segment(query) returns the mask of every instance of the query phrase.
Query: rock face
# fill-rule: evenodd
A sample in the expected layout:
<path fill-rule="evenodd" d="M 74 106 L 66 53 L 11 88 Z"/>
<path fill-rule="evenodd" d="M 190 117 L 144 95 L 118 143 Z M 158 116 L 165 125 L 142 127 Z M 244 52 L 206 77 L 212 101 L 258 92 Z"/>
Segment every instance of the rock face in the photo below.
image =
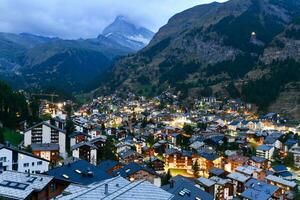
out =
<path fill-rule="evenodd" d="M 150 41 L 154 35 L 154 33 L 147 29 L 143 27 L 138 27 L 132 23 L 123 16 L 118 16 L 112 24 L 111 24 L 103 30 L 102 35 L 120 44 L 121 45 L 133 50 L 139 50 L 145 47 Z"/>
<path fill-rule="evenodd" d="M 300 15 L 300 1 L 296 0 L 231 0 L 225 3 L 213 3 L 194 7 L 172 17 L 167 24 L 160 29 L 147 47 L 135 54 L 124 57 L 115 64 L 110 73 L 109 79 L 102 83 L 98 91 L 111 91 L 117 89 L 123 91 L 129 90 L 143 95 L 154 95 L 170 87 L 179 90 L 183 98 L 211 94 L 239 97 L 256 104 L 262 109 L 268 109 L 286 89 L 286 85 L 294 82 L 298 82 L 300 77 L 292 75 L 299 73 L 299 34 L 298 23 Z M 279 74 L 285 74 L 286 78 L 282 78 Z"/>

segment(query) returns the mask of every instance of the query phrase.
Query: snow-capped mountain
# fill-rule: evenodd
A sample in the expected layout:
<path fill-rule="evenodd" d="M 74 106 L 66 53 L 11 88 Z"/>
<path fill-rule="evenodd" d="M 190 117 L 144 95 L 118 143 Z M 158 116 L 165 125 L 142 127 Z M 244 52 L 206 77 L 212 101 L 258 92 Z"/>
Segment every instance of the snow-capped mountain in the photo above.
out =
<path fill-rule="evenodd" d="M 150 41 L 154 35 L 155 34 L 151 31 L 143 27 L 139 27 L 129 21 L 126 17 L 122 16 L 118 16 L 114 21 L 113 23 L 108 26 L 103 30 L 102 35 L 112 40 L 113 40 L 121 45 L 129 48 L 136 51 L 141 49 L 145 47 Z"/>

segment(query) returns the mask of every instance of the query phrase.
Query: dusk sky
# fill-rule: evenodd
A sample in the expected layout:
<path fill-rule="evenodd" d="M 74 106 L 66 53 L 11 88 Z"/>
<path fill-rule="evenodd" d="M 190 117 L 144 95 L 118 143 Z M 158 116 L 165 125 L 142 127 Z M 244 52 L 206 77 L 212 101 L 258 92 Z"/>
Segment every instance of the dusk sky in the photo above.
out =
<path fill-rule="evenodd" d="M 111 23 L 117 15 L 124 15 L 138 25 L 146 27 L 156 32 L 160 27 L 167 23 L 168 19 L 175 14 L 193 6 L 210 2 L 214 0 L 0 0 L 0 32 L 22 33 L 23 32 L 47 36 L 54 36 L 67 39 L 88 38 L 96 37 L 102 31 L 104 27 Z M 225 0 L 219 0 L 220 3 Z"/>

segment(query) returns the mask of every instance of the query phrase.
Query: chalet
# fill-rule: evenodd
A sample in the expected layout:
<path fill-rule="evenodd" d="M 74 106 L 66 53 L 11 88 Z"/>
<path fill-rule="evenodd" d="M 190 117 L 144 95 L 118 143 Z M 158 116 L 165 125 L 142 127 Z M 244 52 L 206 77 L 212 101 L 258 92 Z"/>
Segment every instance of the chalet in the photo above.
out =
<path fill-rule="evenodd" d="M 262 157 L 253 156 L 249 159 L 248 163 L 249 165 L 259 168 L 264 169 L 262 170 L 267 170 L 269 168 L 270 164 L 268 160 L 266 158 Z"/>
<path fill-rule="evenodd" d="M 287 167 L 284 165 L 275 165 L 277 166 L 273 166 L 271 170 L 275 173 L 273 174 L 287 180 L 293 180 L 295 178 L 293 174 L 292 173 L 288 171 Z"/>
<path fill-rule="evenodd" d="M 273 134 L 267 136 L 264 141 L 265 146 L 266 145 L 276 147 L 274 148 L 280 149 L 282 148 L 282 144 L 279 139 L 282 135 L 281 133 L 277 133 L 276 132 L 272 133 Z"/>
<path fill-rule="evenodd" d="M 136 162 L 141 163 L 143 160 L 143 156 L 135 151 L 131 149 L 127 149 L 129 150 L 125 150 L 118 153 L 118 155 L 119 159 L 122 163 L 127 164 L 131 162 Z"/>
<path fill-rule="evenodd" d="M 81 142 L 87 141 L 89 138 L 90 137 L 89 134 L 88 134 L 84 132 L 78 131 L 76 131 L 74 132 L 68 136 L 70 140 L 70 146 L 72 146 Z"/>
<path fill-rule="evenodd" d="M 278 198 L 277 194 L 276 194 L 279 189 L 278 187 L 270 184 L 265 183 L 267 182 L 260 181 L 252 178 L 248 180 L 245 185 L 245 190 L 241 193 L 241 197 L 251 200 L 258 200 L 256 199 L 263 200 L 276 199 Z"/>
<path fill-rule="evenodd" d="M 295 139 L 288 139 L 283 145 L 283 150 L 286 152 L 288 152 L 292 147 L 297 146 L 300 141 Z"/>
<path fill-rule="evenodd" d="M 213 177 L 216 176 L 222 178 L 226 178 L 226 177 L 228 173 L 229 172 L 227 172 L 223 169 L 214 167 L 210 169 L 209 170 L 209 177 Z"/>
<path fill-rule="evenodd" d="M 244 191 L 245 187 L 245 183 L 250 179 L 250 176 L 247 176 L 243 174 L 236 172 L 235 172 L 228 174 L 227 177 L 228 178 L 232 180 L 234 187 L 234 192 L 232 193 L 236 194 L 240 194 Z"/>
<path fill-rule="evenodd" d="M 152 167 L 155 171 L 162 171 L 164 170 L 165 162 L 162 160 L 156 157 L 152 157 L 154 156 L 150 157 L 149 162 Z"/>
<path fill-rule="evenodd" d="M 165 140 L 160 140 L 153 145 L 153 150 L 154 148 L 155 153 L 160 154 L 164 153 L 168 147 L 168 142 Z"/>
<path fill-rule="evenodd" d="M 159 175 L 153 170 L 150 168 L 146 166 L 143 166 L 139 164 L 132 162 L 124 166 L 120 169 L 113 172 L 112 175 L 116 176 L 120 176 L 119 175 L 131 181 L 143 180 L 144 179 L 159 187 L 161 186 L 161 179 Z"/>
<path fill-rule="evenodd" d="M 49 161 L 30 153 L 11 147 L 5 146 L 0 144 L 0 173 L 7 170 L 12 170 L 20 172 L 31 173 L 43 173 L 49 170 Z"/>
<path fill-rule="evenodd" d="M 184 199 L 192 199 L 199 200 L 197 199 L 213 200 L 214 198 L 212 195 L 204 191 L 198 187 L 197 187 L 195 183 L 179 175 L 175 177 L 174 177 L 170 180 L 170 184 L 169 184 L 162 186 L 162 189 L 174 195 L 175 196 L 171 199 L 177 200 Z"/>
<path fill-rule="evenodd" d="M 279 191 L 278 194 L 282 194 L 285 196 L 282 198 L 291 197 L 293 194 L 292 190 L 293 191 L 297 185 L 295 182 L 286 180 L 277 176 L 272 175 L 268 175 L 265 179 L 266 179 L 268 184 L 271 184 L 276 186 L 279 187 Z"/>
<path fill-rule="evenodd" d="M 192 153 L 187 151 L 181 151 L 174 149 L 166 149 L 165 156 L 165 166 L 168 168 L 182 169 L 186 169 L 191 170 L 193 161 L 192 160 Z"/>
<path fill-rule="evenodd" d="M 65 130 L 66 122 L 67 121 L 58 117 L 55 117 L 50 119 L 50 124 L 56 127 L 57 127 L 62 130 Z"/>
<path fill-rule="evenodd" d="M 102 161 L 97 167 L 111 175 L 112 175 L 113 172 L 120 169 L 125 165 L 117 161 L 111 160 L 104 160 L 106 161 Z"/>
<path fill-rule="evenodd" d="M 216 168 L 220 168 L 223 167 L 222 161 L 222 157 L 218 155 L 215 151 L 206 149 L 208 150 L 206 150 L 199 152 L 197 158 L 195 162 L 197 162 L 199 167 L 200 167 L 199 172 L 200 170 L 199 174 L 202 176 L 207 177 L 209 176 L 209 170 L 214 167 Z"/>
<path fill-rule="evenodd" d="M 238 166 L 235 171 L 250 177 L 261 180 L 264 180 L 266 174 L 265 174 L 264 170 L 263 170 L 259 168 L 247 165 L 243 166 Z"/>
<path fill-rule="evenodd" d="M 79 158 L 87 161 L 91 163 L 96 165 L 97 163 L 97 152 L 98 148 L 95 145 L 88 141 L 84 142 L 82 142 L 74 145 L 71 147 L 72 155 L 75 158 Z"/>
<path fill-rule="evenodd" d="M 59 150 L 60 154 L 64 157 L 66 153 L 66 139 L 65 130 L 61 129 L 46 122 L 40 122 L 42 123 L 37 124 L 30 128 L 24 131 L 24 146 L 27 147 L 33 144 L 47 144 L 51 143 L 55 144 L 59 144 Z"/>
<path fill-rule="evenodd" d="M 212 177 L 208 179 L 203 177 L 197 179 L 197 182 L 203 190 L 210 194 L 214 196 L 215 199 L 231 199 L 233 196 L 233 186 L 230 179 L 225 179 L 215 176 Z"/>
<path fill-rule="evenodd" d="M 54 164 L 59 162 L 59 145 L 57 144 L 52 144 L 54 143 L 48 144 L 44 143 L 42 144 L 33 144 L 31 145 L 32 153 L 37 156 L 45 159 L 49 161 Z"/>

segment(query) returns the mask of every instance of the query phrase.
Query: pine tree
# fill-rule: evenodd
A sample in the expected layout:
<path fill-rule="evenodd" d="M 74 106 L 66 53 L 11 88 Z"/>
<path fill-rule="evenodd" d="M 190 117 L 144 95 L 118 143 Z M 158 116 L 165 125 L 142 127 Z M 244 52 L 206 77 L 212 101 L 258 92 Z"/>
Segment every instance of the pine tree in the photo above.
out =
<path fill-rule="evenodd" d="M 197 159 L 193 164 L 192 168 L 193 170 L 194 175 L 197 179 L 199 176 L 200 166 L 199 165 L 197 161 Z"/>

